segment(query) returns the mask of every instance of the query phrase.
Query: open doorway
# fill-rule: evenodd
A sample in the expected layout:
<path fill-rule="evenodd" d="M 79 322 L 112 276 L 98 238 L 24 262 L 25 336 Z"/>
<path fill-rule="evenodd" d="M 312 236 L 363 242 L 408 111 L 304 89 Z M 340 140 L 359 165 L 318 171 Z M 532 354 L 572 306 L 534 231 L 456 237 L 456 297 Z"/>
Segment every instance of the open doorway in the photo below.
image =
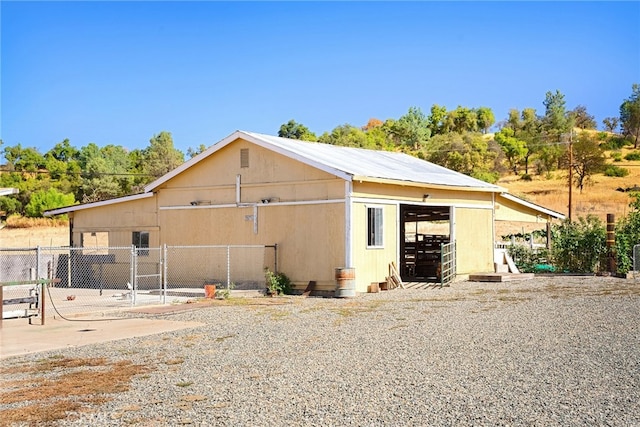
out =
<path fill-rule="evenodd" d="M 444 206 L 429 206 L 401 205 L 400 212 L 400 263 L 401 277 L 403 281 L 414 281 L 433 282 L 440 281 L 441 275 L 441 245 L 450 242 L 450 207 Z"/>

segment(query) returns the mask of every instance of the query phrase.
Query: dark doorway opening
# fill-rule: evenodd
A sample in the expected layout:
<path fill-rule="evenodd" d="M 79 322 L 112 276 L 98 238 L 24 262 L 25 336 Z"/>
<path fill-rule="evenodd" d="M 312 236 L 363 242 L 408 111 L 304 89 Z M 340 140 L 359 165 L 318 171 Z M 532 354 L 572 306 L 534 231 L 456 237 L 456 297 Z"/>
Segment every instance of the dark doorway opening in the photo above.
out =
<path fill-rule="evenodd" d="M 450 242 L 450 207 L 444 206 L 430 206 L 400 205 L 400 273 L 403 281 L 438 282 L 441 278 L 441 245 Z"/>

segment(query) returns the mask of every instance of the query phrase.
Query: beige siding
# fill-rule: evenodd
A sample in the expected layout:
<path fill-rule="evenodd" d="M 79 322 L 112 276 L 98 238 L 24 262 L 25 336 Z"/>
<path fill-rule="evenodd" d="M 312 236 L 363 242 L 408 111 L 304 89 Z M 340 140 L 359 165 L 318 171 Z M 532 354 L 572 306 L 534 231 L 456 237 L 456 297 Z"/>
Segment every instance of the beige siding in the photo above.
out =
<path fill-rule="evenodd" d="M 343 266 L 345 257 L 344 248 L 344 203 L 284 206 L 273 204 L 258 207 L 257 233 L 254 233 L 254 221 L 247 217 L 253 215 L 253 207 L 239 207 L 199 209 L 162 210 L 160 215 L 162 224 L 168 224 L 162 229 L 163 243 L 170 245 L 278 245 L 278 270 L 288 275 L 299 286 L 304 288 L 309 281 L 316 281 L 321 288 L 334 290 L 334 268 Z M 196 271 L 201 267 L 198 259 L 184 261 L 183 267 Z M 267 252 L 264 263 L 273 270 L 273 260 Z M 248 259 L 246 265 L 255 269 L 255 259 Z"/>
<path fill-rule="evenodd" d="M 158 246 L 160 242 L 158 218 L 155 197 L 154 197 L 108 205 L 90 209 L 78 210 L 72 214 L 73 224 L 73 242 L 75 246 L 80 245 L 82 233 L 95 232 L 109 232 L 108 241 L 110 246 L 132 246 L 132 231 L 148 231 L 150 235 L 150 246 Z"/>
<path fill-rule="evenodd" d="M 514 202 L 503 197 L 496 197 L 495 216 L 496 221 L 507 221 L 530 222 L 544 224 L 546 224 L 549 215 L 542 214 L 535 210 Z"/>
<path fill-rule="evenodd" d="M 456 208 L 454 213 L 455 221 L 455 236 L 457 255 L 457 273 L 463 275 L 482 272 L 491 272 L 494 270 L 493 263 L 493 222 L 492 218 L 493 212 L 489 209 L 480 209 Z"/>
<path fill-rule="evenodd" d="M 159 206 L 185 206 L 196 200 L 204 201 L 213 205 L 236 203 L 236 176 L 241 175 L 241 203 L 258 203 L 264 199 L 285 202 L 311 200 L 326 200 L 344 197 L 344 181 L 332 175 L 258 146 L 252 145 L 242 140 L 238 140 L 222 149 L 162 185 Z M 249 149 L 249 168 L 240 168 L 240 153 L 242 149 Z"/>
<path fill-rule="evenodd" d="M 431 205 L 439 205 L 446 206 L 459 204 L 466 205 L 492 205 L 492 193 L 473 191 L 462 191 L 435 189 L 410 185 L 405 186 L 355 181 L 353 187 L 353 196 L 356 197 L 386 199 L 407 203 L 427 203 Z"/>
<path fill-rule="evenodd" d="M 353 249 L 353 263 L 355 270 L 357 292 L 367 292 L 367 287 L 373 282 L 383 282 L 389 273 L 389 263 L 396 261 L 399 249 L 398 242 L 398 226 L 397 222 L 398 208 L 397 204 L 381 204 L 375 203 L 353 203 L 352 211 L 353 227 L 352 233 L 353 237 L 352 243 Z M 367 207 L 383 207 L 383 248 L 368 248 L 367 243 Z"/>

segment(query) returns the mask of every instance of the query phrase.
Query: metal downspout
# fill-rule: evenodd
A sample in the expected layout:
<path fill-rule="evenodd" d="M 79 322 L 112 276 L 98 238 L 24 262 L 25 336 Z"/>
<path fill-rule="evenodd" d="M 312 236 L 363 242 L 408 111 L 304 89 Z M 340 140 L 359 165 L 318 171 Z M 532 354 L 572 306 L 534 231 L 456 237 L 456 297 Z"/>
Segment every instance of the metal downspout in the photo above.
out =
<path fill-rule="evenodd" d="M 352 181 L 345 181 L 345 251 L 345 267 L 352 268 L 352 254 L 353 250 L 352 245 L 352 199 Z"/>

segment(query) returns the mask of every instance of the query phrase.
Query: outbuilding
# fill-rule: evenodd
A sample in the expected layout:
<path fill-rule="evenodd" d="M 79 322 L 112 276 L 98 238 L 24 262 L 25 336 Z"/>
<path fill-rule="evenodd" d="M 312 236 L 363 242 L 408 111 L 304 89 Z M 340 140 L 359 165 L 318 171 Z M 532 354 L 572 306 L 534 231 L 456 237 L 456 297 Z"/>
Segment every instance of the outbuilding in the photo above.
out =
<path fill-rule="evenodd" d="M 159 247 L 165 245 L 278 245 L 277 266 L 302 290 L 310 282 L 315 282 L 317 289 L 328 291 L 335 289 L 336 269 L 355 269 L 355 291 L 365 293 L 371 283 L 384 281 L 389 275 L 389 265 L 393 262 L 404 281 L 441 281 L 443 273 L 443 247 L 452 258 L 454 277 L 464 277 L 472 273 L 493 272 L 496 222 L 503 220 L 538 222 L 541 226 L 564 215 L 512 196 L 503 188 L 399 152 L 379 151 L 300 141 L 244 131 L 236 131 L 172 171 L 146 186 L 143 193 L 116 199 L 51 210 L 47 215 L 68 214 L 70 219 L 70 245 L 81 246 L 86 238 L 99 232 L 107 236 L 109 246 Z"/>

